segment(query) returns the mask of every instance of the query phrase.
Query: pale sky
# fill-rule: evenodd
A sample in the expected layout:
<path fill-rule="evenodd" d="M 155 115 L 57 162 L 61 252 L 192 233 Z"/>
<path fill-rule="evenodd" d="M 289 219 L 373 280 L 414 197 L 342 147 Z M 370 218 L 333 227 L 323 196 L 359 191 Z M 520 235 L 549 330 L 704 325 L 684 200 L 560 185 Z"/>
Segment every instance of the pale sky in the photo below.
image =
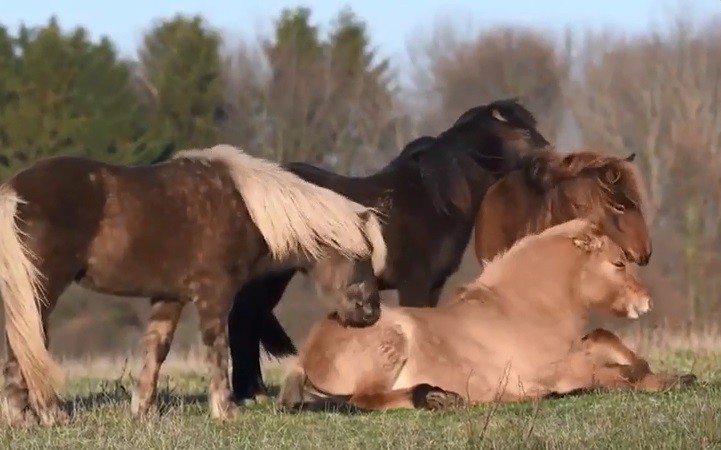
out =
<path fill-rule="evenodd" d="M 310 7 L 316 21 L 325 26 L 343 5 L 348 5 L 367 22 L 374 43 L 383 55 L 395 58 L 404 56 L 408 40 L 412 35 L 429 30 L 439 18 L 448 18 L 461 25 L 476 27 L 503 24 L 525 25 L 550 30 L 561 30 L 569 25 L 575 28 L 611 29 L 632 33 L 662 26 L 668 12 L 679 9 L 702 18 L 721 14 L 721 0 L 455 0 L 369 0 L 341 1 L 319 0 L 300 2 L 277 0 L 125 0 L 110 2 L 94 0 L 0 0 L 0 23 L 14 29 L 21 23 L 36 25 L 45 23 L 52 14 L 56 14 L 62 27 L 82 25 L 89 29 L 94 37 L 104 34 L 112 38 L 123 55 L 134 55 L 144 33 L 155 20 L 178 13 L 202 13 L 210 23 L 224 31 L 231 39 L 241 36 L 254 36 L 271 29 L 273 19 L 283 7 L 302 5 Z"/>

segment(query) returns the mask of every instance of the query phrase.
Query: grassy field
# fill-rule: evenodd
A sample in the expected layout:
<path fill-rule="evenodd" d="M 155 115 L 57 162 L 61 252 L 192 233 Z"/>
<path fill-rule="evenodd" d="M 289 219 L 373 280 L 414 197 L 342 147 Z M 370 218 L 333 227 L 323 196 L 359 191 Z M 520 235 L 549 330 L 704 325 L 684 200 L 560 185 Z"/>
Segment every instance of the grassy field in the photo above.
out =
<path fill-rule="evenodd" d="M 699 376 L 699 385 L 689 389 L 658 394 L 627 393 L 599 394 L 517 405 L 470 408 L 452 412 L 399 411 L 367 414 L 316 413 L 282 414 L 269 404 L 246 407 L 232 423 L 217 423 L 209 419 L 205 394 L 207 380 L 198 355 L 169 361 L 161 381 L 161 406 L 158 416 L 146 423 L 136 423 L 129 414 L 129 394 L 137 367 L 125 368 L 122 362 L 101 360 L 68 362 L 66 366 L 70 381 L 68 388 L 75 413 L 74 423 L 66 427 L 19 430 L 0 425 L 0 448 L 187 449 L 222 448 L 242 449 L 325 448 L 331 449 L 406 448 L 597 448 L 601 449 L 618 448 L 688 449 L 721 448 L 721 346 L 704 344 L 701 340 L 687 345 L 653 346 L 643 352 L 651 358 L 655 370 L 691 371 Z M 270 380 L 278 382 L 281 371 L 279 367 L 268 367 Z"/>

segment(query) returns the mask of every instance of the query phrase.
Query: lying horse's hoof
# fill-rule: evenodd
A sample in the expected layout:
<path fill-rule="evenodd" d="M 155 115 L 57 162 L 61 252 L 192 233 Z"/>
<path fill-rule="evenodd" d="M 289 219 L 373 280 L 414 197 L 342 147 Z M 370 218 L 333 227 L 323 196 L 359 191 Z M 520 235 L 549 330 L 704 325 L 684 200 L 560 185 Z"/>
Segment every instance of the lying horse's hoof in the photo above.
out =
<path fill-rule="evenodd" d="M 681 386 L 687 386 L 696 383 L 697 379 L 697 376 L 692 374 L 686 374 L 679 377 L 678 384 Z"/>
<path fill-rule="evenodd" d="M 461 396 L 453 392 L 444 390 L 436 386 L 432 386 L 427 384 L 422 384 L 414 387 L 412 394 L 413 406 L 419 409 L 440 410 L 454 408 L 462 406 L 464 402 Z"/>

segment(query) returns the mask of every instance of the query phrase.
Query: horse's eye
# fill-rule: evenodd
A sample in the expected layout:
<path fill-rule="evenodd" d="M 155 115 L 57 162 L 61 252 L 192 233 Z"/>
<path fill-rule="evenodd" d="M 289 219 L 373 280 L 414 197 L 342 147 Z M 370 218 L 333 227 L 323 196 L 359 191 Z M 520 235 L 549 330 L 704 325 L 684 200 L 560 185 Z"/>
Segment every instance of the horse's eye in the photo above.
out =
<path fill-rule="evenodd" d="M 613 263 L 614 266 L 620 269 L 624 268 L 625 266 L 625 262 L 622 260 L 618 260 Z"/>

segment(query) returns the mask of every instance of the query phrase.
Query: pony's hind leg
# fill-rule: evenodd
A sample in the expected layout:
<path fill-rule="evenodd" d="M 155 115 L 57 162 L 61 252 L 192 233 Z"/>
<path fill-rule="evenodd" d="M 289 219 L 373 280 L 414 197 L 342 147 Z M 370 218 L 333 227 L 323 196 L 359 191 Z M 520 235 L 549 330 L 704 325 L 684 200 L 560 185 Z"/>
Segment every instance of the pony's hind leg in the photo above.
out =
<path fill-rule="evenodd" d="M 153 298 L 151 302 L 151 315 L 144 338 L 144 364 L 133 392 L 131 403 L 131 412 L 135 418 L 145 418 L 155 401 L 159 371 L 168 354 L 174 333 L 180 318 L 184 302 L 177 299 Z"/>
<path fill-rule="evenodd" d="M 206 289 L 196 297 L 195 302 L 198 311 L 202 340 L 207 350 L 207 360 L 210 370 L 209 403 L 210 411 L 212 418 L 225 420 L 231 419 L 236 415 L 237 408 L 231 400 L 230 382 L 228 374 L 229 344 L 227 328 L 227 322 L 230 309 L 233 290 L 220 287 L 227 285 L 219 281 L 217 284 Z"/>
<path fill-rule="evenodd" d="M 5 339 L 6 357 L 3 369 L 4 383 L 2 405 L 4 418 L 10 426 L 25 426 L 37 423 L 37 418 L 31 408 L 29 398 L 27 387 L 16 358 L 9 344 L 6 335 Z"/>
<path fill-rule="evenodd" d="M 44 405 L 31 404 L 27 384 L 22 374 L 16 357 L 5 336 L 6 358 L 3 368 L 4 382 L 2 403 L 3 413 L 8 423 L 14 426 L 24 426 L 39 423 L 47 426 L 65 423 L 69 420 L 69 415 L 59 404 L 56 399 Z M 45 302 L 41 307 L 42 322 L 45 347 L 49 348 L 50 340 L 48 332 L 48 323 L 49 317 L 57 302 L 58 297 L 70 283 L 70 277 L 47 276 L 43 288 L 45 295 Z"/>

